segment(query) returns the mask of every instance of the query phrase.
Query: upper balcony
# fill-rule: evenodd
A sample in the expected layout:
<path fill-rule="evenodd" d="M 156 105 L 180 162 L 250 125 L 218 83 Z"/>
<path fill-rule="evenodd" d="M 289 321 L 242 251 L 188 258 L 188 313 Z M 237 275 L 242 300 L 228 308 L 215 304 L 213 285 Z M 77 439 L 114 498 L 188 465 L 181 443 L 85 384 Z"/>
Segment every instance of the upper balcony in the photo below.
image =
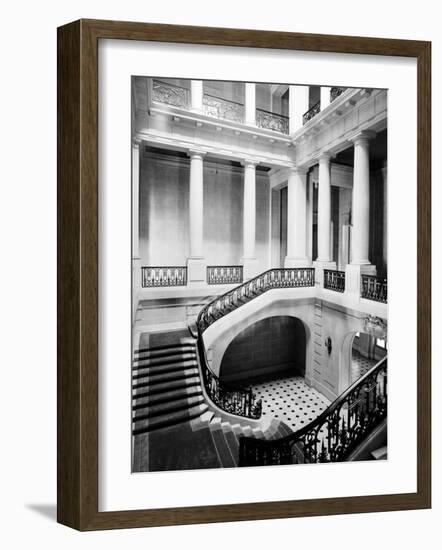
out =
<path fill-rule="evenodd" d="M 168 79 L 152 79 L 152 103 L 167 105 L 223 121 L 227 121 L 243 125 L 254 126 L 258 128 L 285 135 L 289 135 L 289 119 L 287 111 L 287 104 L 280 100 L 275 111 L 271 110 L 275 104 L 270 85 L 264 84 L 257 84 L 255 90 L 254 111 L 250 117 L 250 107 L 246 92 L 247 84 L 239 83 L 209 82 L 201 82 L 202 94 L 197 91 L 192 92 L 192 81 L 179 81 Z M 202 96 L 195 101 L 194 94 Z"/>

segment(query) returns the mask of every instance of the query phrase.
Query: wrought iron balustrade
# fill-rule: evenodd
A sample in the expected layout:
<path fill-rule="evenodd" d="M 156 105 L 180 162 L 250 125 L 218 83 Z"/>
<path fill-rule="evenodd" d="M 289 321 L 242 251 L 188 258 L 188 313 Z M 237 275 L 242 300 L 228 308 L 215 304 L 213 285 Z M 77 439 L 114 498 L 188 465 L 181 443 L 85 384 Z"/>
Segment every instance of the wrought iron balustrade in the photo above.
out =
<path fill-rule="evenodd" d="M 383 303 L 387 303 L 387 294 L 388 288 L 387 283 L 387 279 L 385 278 L 368 275 L 361 275 L 361 297 L 367 299 Z"/>
<path fill-rule="evenodd" d="M 206 392 L 212 401 L 221 408 L 230 413 L 251 418 L 260 418 L 262 411 L 262 405 L 261 400 L 256 401 L 256 397 L 250 388 L 237 388 L 222 382 L 211 370 L 207 359 L 203 336 L 204 331 L 215 322 L 256 297 L 271 289 L 284 288 L 312 287 L 315 285 L 314 268 L 292 268 L 288 269 L 271 269 L 229 291 L 221 296 L 216 298 L 201 310 L 196 321 L 196 333 L 198 354 Z"/>
<path fill-rule="evenodd" d="M 233 101 L 208 94 L 203 94 L 203 111 L 206 115 L 218 118 L 242 123 L 244 120 L 245 109 L 243 104 Z"/>
<path fill-rule="evenodd" d="M 243 266 L 207 266 L 207 282 L 209 285 L 226 284 L 237 284 L 243 282 Z"/>
<path fill-rule="evenodd" d="M 151 287 L 161 287 L 182 286 L 186 286 L 187 282 L 187 267 L 183 266 L 149 267 L 142 267 L 141 271 L 142 281 L 142 288 Z"/>
<path fill-rule="evenodd" d="M 387 357 L 385 357 L 345 391 L 320 415 L 307 425 L 294 433 L 277 440 L 268 440 L 245 437 L 240 437 L 239 466 L 255 466 L 309 463 L 338 462 L 346 460 L 357 447 L 387 416 Z"/>
<path fill-rule="evenodd" d="M 289 134 L 289 117 L 261 109 L 256 109 L 256 126 L 267 129 L 285 134 Z"/>
<path fill-rule="evenodd" d="M 190 107 L 190 90 L 186 88 L 177 85 L 154 79 L 152 83 L 152 99 L 157 102 L 167 104 L 186 109 Z"/>
<path fill-rule="evenodd" d="M 319 101 L 309 109 L 303 116 L 303 125 L 304 125 L 320 112 L 320 101 Z"/>
<path fill-rule="evenodd" d="M 324 288 L 338 292 L 345 292 L 345 272 L 336 270 L 330 270 L 324 269 Z"/>
<path fill-rule="evenodd" d="M 330 90 L 330 102 L 332 102 L 344 92 L 345 88 L 339 87 L 332 87 Z"/>

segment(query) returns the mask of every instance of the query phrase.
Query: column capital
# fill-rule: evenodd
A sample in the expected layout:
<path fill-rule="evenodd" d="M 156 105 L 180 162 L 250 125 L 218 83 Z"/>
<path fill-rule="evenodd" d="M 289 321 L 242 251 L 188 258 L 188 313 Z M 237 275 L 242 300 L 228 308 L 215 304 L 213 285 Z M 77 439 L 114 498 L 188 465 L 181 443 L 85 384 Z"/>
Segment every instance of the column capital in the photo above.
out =
<path fill-rule="evenodd" d="M 330 163 L 332 156 L 329 152 L 322 152 L 318 157 L 319 164 L 320 163 Z"/>
<path fill-rule="evenodd" d="M 368 144 L 369 140 L 374 138 L 376 136 L 376 132 L 369 130 L 362 130 L 364 131 L 360 131 L 351 137 L 350 136 L 349 141 L 353 142 L 355 145 L 360 144 Z"/>
<path fill-rule="evenodd" d="M 132 139 L 132 148 L 139 148 L 142 140 L 137 136 L 133 136 Z"/>
<path fill-rule="evenodd" d="M 308 172 L 309 171 L 309 167 L 305 166 L 292 166 L 287 170 L 289 170 L 289 174 L 305 176 Z"/>
<path fill-rule="evenodd" d="M 206 155 L 206 151 L 196 148 L 190 148 L 189 150 L 188 148 L 187 155 L 191 158 L 202 158 Z"/>
<path fill-rule="evenodd" d="M 241 161 L 241 165 L 245 167 L 256 167 L 260 162 L 259 160 L 252 158 L 246 158 Z"/>

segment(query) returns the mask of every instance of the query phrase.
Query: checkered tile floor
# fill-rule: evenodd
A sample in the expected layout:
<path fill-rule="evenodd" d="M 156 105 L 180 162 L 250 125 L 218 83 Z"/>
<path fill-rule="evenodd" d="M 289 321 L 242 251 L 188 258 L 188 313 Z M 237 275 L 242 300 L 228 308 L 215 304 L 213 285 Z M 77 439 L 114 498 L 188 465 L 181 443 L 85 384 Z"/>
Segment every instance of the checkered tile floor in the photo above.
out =
<path fill-rule="evenodd" d="M 351 382 L 353 383 L 366 373 L 370 369 L 378 362 L 374 359 L 369 359 L 363 356 L 357 351 L 353 349 L 352 354 Z"/>
<path fill-rule="evenodd" d="M 288 425 L 294 431 L 303 427 L 319 415 L 330 403 L 327 399 L 318 392 L 306 384 L 302 376 L 280 378 L 267 382 L 253 385 L 252 387 L 257 399 L 262 399 L 263 409 L 263 416 L 267 415 L 273 417 L 278 418 Z"/>

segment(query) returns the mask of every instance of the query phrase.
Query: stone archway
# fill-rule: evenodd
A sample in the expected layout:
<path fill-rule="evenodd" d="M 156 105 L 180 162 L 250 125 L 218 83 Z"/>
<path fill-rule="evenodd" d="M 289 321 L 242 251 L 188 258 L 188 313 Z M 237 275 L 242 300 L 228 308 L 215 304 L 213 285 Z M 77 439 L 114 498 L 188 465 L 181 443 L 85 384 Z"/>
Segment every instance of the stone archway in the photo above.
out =
<path fill-rule="evenodd" d="M 220 379 L 226 382 L 249 383 L 254 381 L 270 379 L 282 376 L 305 376 L 306 368 L 307 333 L 304 323 L 300 318 L 284 315 L 263 318 L 255 322 L 244 329 L 233 338 L 227 347 L 221 360 L 220 369 Z"/>

